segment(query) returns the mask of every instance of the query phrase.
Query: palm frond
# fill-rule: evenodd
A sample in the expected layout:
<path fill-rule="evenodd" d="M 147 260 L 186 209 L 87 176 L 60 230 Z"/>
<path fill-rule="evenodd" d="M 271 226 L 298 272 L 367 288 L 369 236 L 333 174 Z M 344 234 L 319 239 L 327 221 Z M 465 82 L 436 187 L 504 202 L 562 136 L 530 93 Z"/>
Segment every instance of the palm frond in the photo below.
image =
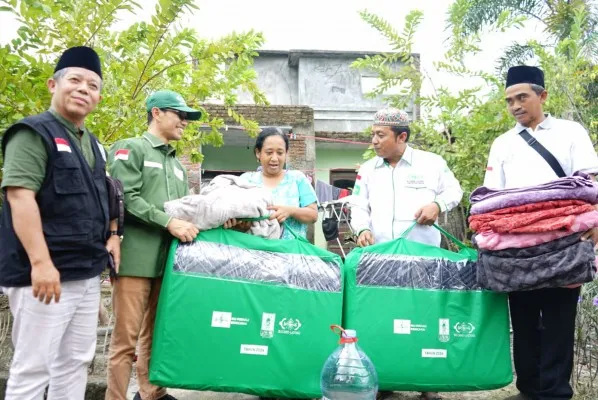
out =
<path fill-rule="evenodd" d="M 514 43 L 506 49 L 502 56 L 496 61 L 496 71 L 498 75 L 504 78 L 509 68 L 513 66 L 518 65 L 524 64 L 535 55 L 533 47 L 528 44 L 524 44 Z"/>
<path fill-rule="evenodd" d="M 523 16 L 536 19 L 543 22 L 543 18 L 549 10 L 545 2 L 541 0 L 475 0 L 467 2 L 467 8 L 459 7 L 456 3 L 452 5 L 449 11 L 448 23 L 453 25 L 459 23 L 461 26 L 461 32 L 466 35 L 478 33 L 485 28 L 494 24 L 504 17 L 506 11 L 510 12 L 514 17 Z"/>

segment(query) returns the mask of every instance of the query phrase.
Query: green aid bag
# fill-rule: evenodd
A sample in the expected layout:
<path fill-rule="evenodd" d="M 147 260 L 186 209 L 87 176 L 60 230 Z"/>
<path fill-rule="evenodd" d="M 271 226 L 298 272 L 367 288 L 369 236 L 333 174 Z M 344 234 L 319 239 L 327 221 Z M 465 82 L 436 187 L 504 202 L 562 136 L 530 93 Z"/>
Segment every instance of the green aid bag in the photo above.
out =
<path fill-rule="evenodd" d="M 165 270 L 156 319 L 150 369 L 150 382 L 162 386 L 201 390 L 245 393 L 268 397 L 314 398 L 321 396 L 320 371 L 336 342 L 334 336 L 328 334 L 330 325 L 341 322 L 344 278 L 341 258 L 335 254 L 318 248 L 303 240 L 270 240 L 220 228 L 201 232 L 194 242 L 187 244 L 173 243 Z"/>
<path fill-rule="evenodd" d="M 343 323 L 347 329 L 354 329 L 359 333 L 360 345 L 371 359 L 378 373 L 380 390 L 429 391 L 441 392 L 486 390 L 503 387 L 511 383 L 513 378 L 510 353 L 510 330 L 506 295 L 478 289 L 476 281 L 476 251 L 466 246 L 441 228 L 434 225 L 460 249 L 458 253 L 405 239 L 412 227 L 397 240 L 354 250 L 345 259 L 346 284 Z"/>

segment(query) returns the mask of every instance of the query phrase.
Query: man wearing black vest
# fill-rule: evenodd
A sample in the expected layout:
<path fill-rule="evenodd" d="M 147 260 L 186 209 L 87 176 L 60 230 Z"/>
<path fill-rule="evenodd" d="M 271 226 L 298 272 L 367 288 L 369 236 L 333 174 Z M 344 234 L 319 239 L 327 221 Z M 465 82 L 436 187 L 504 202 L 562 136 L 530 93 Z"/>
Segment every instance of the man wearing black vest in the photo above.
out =
<path fill-rule="evenodd" d="M 101 98 L 102 76 L 99 57 L 90 47 L 73 47 L 63 53 L 48 84 L 52 97 L 50 111 L 22 119 L 7 130 L 1 144 L 5 163 L 2 186 L 6 199 L 0 220 L 0 284 L 8 297 L 13 318 L 12 341 L 15 349 L 6 390 L 6 400 L 40 399 L 49 385 L 48 399 L 84 399 L 88 367 L 95 353 L 97 320 L 100 301 L 100 274 L 108 264 L 111 252 L 117 264 L 120 256 L 120 239 L 116 234 L 116 223 L 109 221 L 105 166 L 106 155 L 98 140 L 84 128 L 84 120 L 96 107 Z"/>
<path fill-rule="evenodd" d="M 543 70 L 532 66 L 514 66 L 508 72 L 505 93 L 505 99 L 509 111 L 517 121 L 515 127 L 497 138 L 491 146 L 486 172 L 484 186 L 494 189 L 505 189 L 539 185 L 580 171 L 590 174 L 598 174 L 598 157 L 587 132 L 579 123 L 556 118 L 544 113 L 543 107 L 548 95 L 545 86 Z M 552 288 L 508 293 L 513 336 L 513 351 L 519 394 L 508 399 L 514 400 L 538 400 L 571 399 L 573 392 L 570 382 L 573 366 L 574 334 L 577 305 L 581 284 L 574 287 Z M 594 229 L 584 235 L 584 240 L 598 241 L 598 230 Z"/>

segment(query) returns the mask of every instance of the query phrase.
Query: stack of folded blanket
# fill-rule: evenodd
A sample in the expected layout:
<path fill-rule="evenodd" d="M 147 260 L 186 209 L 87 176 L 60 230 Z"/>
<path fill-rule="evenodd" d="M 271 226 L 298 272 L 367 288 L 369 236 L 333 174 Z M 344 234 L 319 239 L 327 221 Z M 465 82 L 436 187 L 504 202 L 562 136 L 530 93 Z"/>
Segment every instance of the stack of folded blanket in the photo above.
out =
<path fill-rule="evenodd" d="M 473 192 L 470 198 L 472 205 L 469 219 L 470 227 L 475 232 L 474 241 L 479 250 L 478 269 L 478 282 L 482 287 L 497 291 L 504 292 L 576 285 L 593 280 L 596 272 L 596 265 L 593 242 L 581 240 L 583 233 L 598 226 L 598 211 L 593 207 L 598 201 L 598 187 L 591 178 L 584 174 L 579 173 L 573 176 L 562 178 L 537 186 L 512 189 L 496 190 L 480 187 Z"/>

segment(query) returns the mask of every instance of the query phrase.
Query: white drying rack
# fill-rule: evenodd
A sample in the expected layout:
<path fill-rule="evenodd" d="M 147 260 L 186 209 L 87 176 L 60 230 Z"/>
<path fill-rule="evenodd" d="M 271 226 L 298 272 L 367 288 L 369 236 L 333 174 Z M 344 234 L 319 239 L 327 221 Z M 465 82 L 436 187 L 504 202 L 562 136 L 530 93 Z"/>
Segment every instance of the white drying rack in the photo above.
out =
<path fill-rule="evenodd" d="M 320 212 L 323 212 L 322 222 L 327 218 L 333 218 L 339 227 L 344 222 L 353 236 L 355 235 L 350 223 L 350 211 L 352 196 L 349 196 L 336 200 L 320 203 L 318 207 Z M 346 253 L 339 235 L 337 235 L 336 240 L 344 259 L 346 257 Z"/>

